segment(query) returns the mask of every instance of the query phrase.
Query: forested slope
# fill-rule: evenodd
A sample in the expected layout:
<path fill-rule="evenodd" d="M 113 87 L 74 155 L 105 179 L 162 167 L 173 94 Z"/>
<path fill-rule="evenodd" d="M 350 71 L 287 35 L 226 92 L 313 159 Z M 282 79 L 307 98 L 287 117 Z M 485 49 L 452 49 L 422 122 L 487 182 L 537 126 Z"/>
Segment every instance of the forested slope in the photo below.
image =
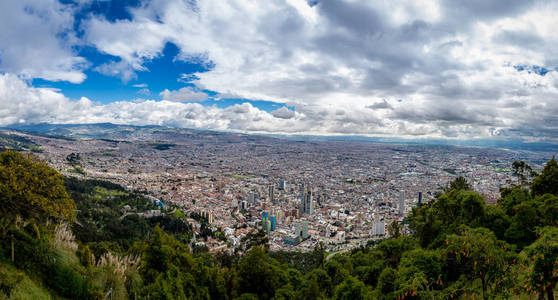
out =
<path fill-rule="evenodd" d="M 243 254 L 210 254 L 205 251 L 191 251 L 189 243 L 193 230 L 180 213 L 146 219 L 136 214 L 154 207 L 142 195 L 127 191 L 112 183 L 65 178 L 40 161 L 14 151 L 0 153 L 0 299 L 38 299 L 42 298 L 101 299 L 109 295 L 116 299 L 248 299 L 511 299 L 554 298 L 558 275 L 558 164 L 553 158 L 539 174 L 525 173 L 530 168 L 517 166 L 518 185 L 502 189 L 501 198 L 496 205 L 486 205 L 481 195 L 471 191 L 466 181 L 460 177 L 448 185 L 436 200 L 413 209 L 406 221 L 412 231 L 412 235 L 401 235 L 396 225 L 391 227 L 392 237 L 348 253 L 337 254 L 326 260 L 326 254 L 320 246 L 310 253 L 286 252 L 270 252 L 266 246 L 267 240 L 264 235 L 256 233 L 245 241 L 247 251 Z M 122 216 L 123 206 L 133 213 Z"/>

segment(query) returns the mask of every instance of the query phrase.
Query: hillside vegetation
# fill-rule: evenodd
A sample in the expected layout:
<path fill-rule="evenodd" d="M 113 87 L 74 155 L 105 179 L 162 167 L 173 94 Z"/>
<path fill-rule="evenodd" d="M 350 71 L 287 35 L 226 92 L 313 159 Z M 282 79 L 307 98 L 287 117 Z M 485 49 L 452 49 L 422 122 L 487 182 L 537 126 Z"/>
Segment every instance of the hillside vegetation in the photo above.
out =
<path fill-rule="evenodd" d="M 525 163 L 514 165 L 519 184 L 502 189 L 501 198 L 496 205 L 486 205 L 482 196 L 470 190 L 468 183 L 461 177 L 450 183 L 434 201 L 414 208 L 406 220 L 412 235 L 402 235 L 396 223 L 389 226 L 391 238 L 349 252 L 337 254 L 328 259 L 321 246 L 309 253 L 268 251 L 266 236 L 260 232 L 250 235 L 245 241 L 244 254 L 210 254 L 206 251 L 189 247 L 193 229 L 178 212 L 155 218 L 145 218 L 137 214 L 154 208 L 146 198 L 109 182 L 65 178 L 42 162 L 14 151 L 4 151 L 0 156 L 0 299 L 160 299 L 536 299 L 554 299 L 558 275 L 558 163 L 552 158 L 540 174 L 533 174 Z M 125 206 L 129 213 L 122 214 Z"/>

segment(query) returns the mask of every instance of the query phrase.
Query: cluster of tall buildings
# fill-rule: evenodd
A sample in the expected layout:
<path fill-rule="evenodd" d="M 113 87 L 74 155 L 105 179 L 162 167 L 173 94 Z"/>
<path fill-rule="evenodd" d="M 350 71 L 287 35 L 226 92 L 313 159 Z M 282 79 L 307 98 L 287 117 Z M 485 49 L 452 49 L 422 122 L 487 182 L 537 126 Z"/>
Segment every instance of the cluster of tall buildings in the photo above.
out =
<path fill-rule="evenodd" d="M 288 245 L 295 246 L 302 242 L 303 241 L 309 238 L 310 236 L 308 232 L 308 221 L 304 220 L 299 222 L 294 225 L 294 234 L 290 234 L 286 236 L 283 238 L 283 242 Z"/>
<path fill-rule="evenodd" d="M 268 233 L 271 231 L 275 231 L 277 228 L 277 216 L 275 215 L 270 215 L 269 212 L 265 211 L 262 214 L 262 226 L 267 233 Z"/>

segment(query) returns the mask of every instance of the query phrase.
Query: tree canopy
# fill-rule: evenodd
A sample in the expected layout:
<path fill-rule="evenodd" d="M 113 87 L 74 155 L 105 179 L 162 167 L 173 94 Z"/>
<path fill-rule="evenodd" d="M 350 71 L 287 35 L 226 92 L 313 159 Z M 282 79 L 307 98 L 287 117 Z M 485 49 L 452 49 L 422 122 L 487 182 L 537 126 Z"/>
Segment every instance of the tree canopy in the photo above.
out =
<path fill-rule="evenodd" d="M 12 222 L 18 216 L 26 220 L 32 220 L 38 222 L 43 222 L 48 219 L 52 219 L 56 221 L 73 221 L 75 218 L 75 204 L 66 191 L 63 178 L 58 172 L 31 155 L 27 156 L 15 151 L 5 151 L 0 154 L 0 215 L 5 222 Z"/>

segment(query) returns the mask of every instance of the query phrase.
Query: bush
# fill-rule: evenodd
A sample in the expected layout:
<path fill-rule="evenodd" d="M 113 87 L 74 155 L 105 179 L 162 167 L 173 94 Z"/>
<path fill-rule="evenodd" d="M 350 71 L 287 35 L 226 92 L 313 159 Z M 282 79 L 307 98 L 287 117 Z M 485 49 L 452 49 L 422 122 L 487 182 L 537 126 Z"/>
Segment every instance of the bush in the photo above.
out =
<path fill-rule="evenodd" d="M 45 283 L 51 288 L 57 292 L 60 296 L 67 297 L 73 299 L 82 299 L 87 297 L 87 287 L 86 283 L 80 274 L 71 268 L 72 267 L 62 265 L 56 262 L 49 270 L 48 275 L 44 279 Z"/>
<path fill-rule="evenodd" d="M 3 295 L 7 298 L 11 297 L 12 292 L 20 281 L 24 278 L 23 274 L 19 272 L 11 272 L 0 265 L 0 299 Z"/>

